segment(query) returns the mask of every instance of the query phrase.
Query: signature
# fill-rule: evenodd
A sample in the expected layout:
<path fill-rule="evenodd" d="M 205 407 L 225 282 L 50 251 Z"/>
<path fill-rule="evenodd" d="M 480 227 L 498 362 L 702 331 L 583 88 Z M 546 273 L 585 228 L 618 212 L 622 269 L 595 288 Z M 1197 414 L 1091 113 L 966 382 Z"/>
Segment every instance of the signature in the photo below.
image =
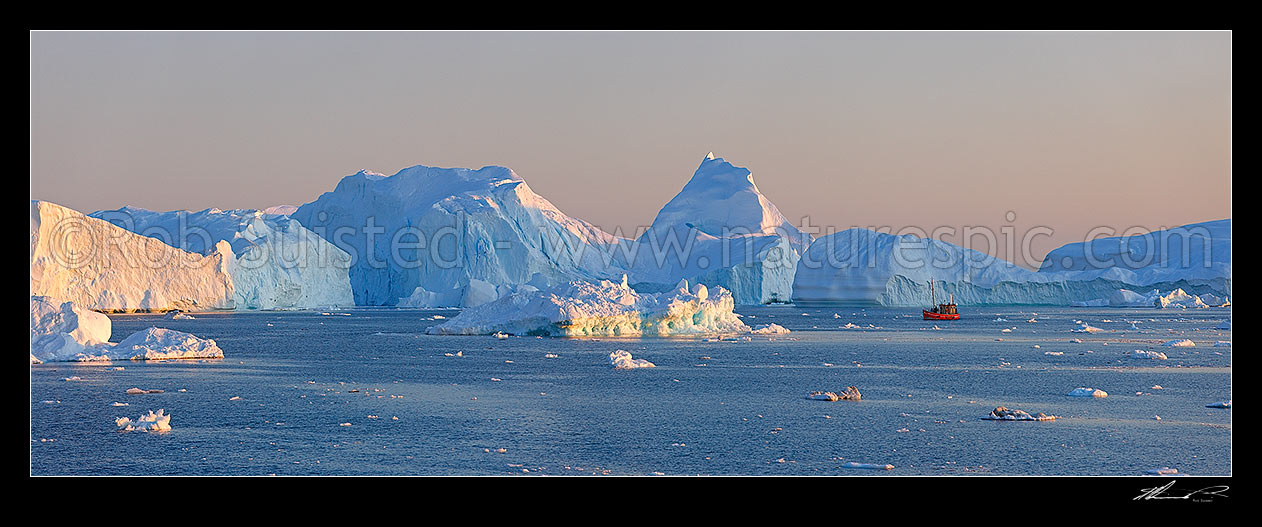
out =
<path fill-rule="evenodd" d="M 1230 488 L 1224 485 L 1211 486 L 1196 490 L 1180 495 L 1175 494 L 1167 495 L 1162 495 L 1174 485 L 1175 481 L 1173 480 L 1164 486 L 1142 489 L 1142 494 L 1132 499 L 1137 500 L 1168 499 L 1180 499 L 1182 500 L 1193 499 L 1193 501 L 1207 501 L 1215 497 L 1228 497 L 1223 493 Z M 1199 499 L 1195 498 L 1200 495 Z"/>

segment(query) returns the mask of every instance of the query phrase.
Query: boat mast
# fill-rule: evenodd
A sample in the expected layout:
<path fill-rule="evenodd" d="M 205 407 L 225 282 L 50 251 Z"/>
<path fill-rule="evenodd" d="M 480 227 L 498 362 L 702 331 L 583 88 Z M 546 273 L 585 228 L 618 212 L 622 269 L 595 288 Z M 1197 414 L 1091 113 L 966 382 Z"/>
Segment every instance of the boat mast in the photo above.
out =
<path fill-rule="evenodd" d="M 931 288 L 931 304 L 932 306 L 936 306 L 936 297 L 933 280 L 929 281 Z"/>

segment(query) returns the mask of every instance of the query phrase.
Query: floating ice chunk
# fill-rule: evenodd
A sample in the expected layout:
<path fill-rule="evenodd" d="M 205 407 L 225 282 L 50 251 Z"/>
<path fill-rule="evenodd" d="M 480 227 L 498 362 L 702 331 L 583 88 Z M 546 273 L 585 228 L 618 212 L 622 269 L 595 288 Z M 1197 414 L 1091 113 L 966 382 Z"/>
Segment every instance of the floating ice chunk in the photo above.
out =
<path fill-rule="evenodd" d="M 834 392 L 815 391 L 807 394 L 806 399 L 814 400 L 833 401 L 846 400 L 853 401 L 857 401 L 861 400 L 861 395 L 858 389 L 853 386 L 849 386 L 845 391 L 839 394 Z"/>
<path fill-rule="evenodd" d="M 176 310 L 178 311 L 172 311 L 167 314 L 163 319 L 170 320 L 194 320 L 194 317 L 183 312 Z"/>
<path fill-rule="evenodd" d="M 1229 341 L 1217 341 L 1214 345 L 1214 347 L 1231 347 L 1231 342 Z"/>
<path fill-rule="evenodd" d="M 840 466 L 844 468 L 863 469 L 892 470 L 895 466 L 888 464 L 876 464 L 852 462 L 848 462 Z"/>
<path fill-rule="evenodd" d="M 1046 355 L 1053 356 L 1062 356 L 1064 352 L 1056 351 L 1048 351 L 1043 353 Z"/>
<path fill-rule="evenodd" d="M 1132 358 L 1143 359 L 1167 360 L 1167 356 L 1162 352 L 1142 350 L 1136 350 L 1127 354 Z"/>
<path fill-rule="evenodd" d="M 1080 327 L 1076 329 L 1071 330 L 1071 332 L 1080 333 L 1096 333 L 1106 331 L 1100 328 L 1091 326 L 1085 322 L 1081 322 Z"/>
<path fill-rule="evenodd" d="M 1169 341 L 1163 344 L 1163 346 L 1178 347 L 1195 347 L 1195 343 L 1188 339 L 1178 339 Z"/>
<path fill-rule="evenodd" d="M 497 332 L 492 335 L 497 339 L 505 339 L 509 338 L 509 334 L 501 332 Z"/>
<path fill-rule="evenodd" d="M 1230 409 L 1231 407 L 1231 401 L 1229 400 L 1227 401 L 1217 402 L 1206 405 L 1207 408 L 1211 408 Z"/>
<path fill-rule="evenodd" d="M 1041 412 L 1036 415 L 1032 415 L 1022 410 L 1010 410 L 1003 406 L 999 406 L 988 415 L 981 418 L 985 420 L 1025 421 L 1051 421 L 1058 418 L 1055 416 L 1048 416 Z"/>
<path fill-rule="evenodd" d="M 731 293 L 720 287 L 703 290 L 699 287 L 689 291 L 686 282 L 676 289 L 661 293 L 638 293 L 633 289 L 602 279 L 599 283 L 572 281 L 543 290 L 523 291 L 509 294 L 492 302 L 468 309 L 444 323 L 427 329 L 428 334 L 445 335 L 478 335 L 502 332 L 513 335 L 590 336 L 633 336 L 644 335 L 663 336 L 687 334 L 746 333 L 750 330 L 733 312 L 734 305 Z"/>
<path fill-rule="evenodd" d="M 170 422 L 171 416 L 164 413 L 164 409 L 159 409 L 156 414 L 150 410 L 147 415 L 142 415 L 136 420 L 132 420 L 127 417 L 122 417 L 115 420 L 117 427 L 122 431 L 167 431 L 171 430 Z"/>
<path fill-rule="evenodd" d="M 1181 475 L 1176 468 L 1166 467 L 1161 467 L 1161 468 L 1145 470 L 1143 474 L 1150 475 Z"/>
<path fill-rule="evenodd" d="M 772 323 L 773 324 L 761 325 L 749 331 L 754 334 L 787 334 L 791 331 L 782 326 Z"/>
<path fill-rule="evenodd" d="M 1078 387 L 1066 394 L 1067 396 L 1078 397 L 1087 397 L 1104 398 L 1108 396 L 1107 392 L 1092 388 Z"/>
<path fill-rule="evenodd" d="M 649 368 L 656 367 L 653 363 L 643 359 L 634 359 L 629 351 L 622 350 L 616 350 L 610 354 L 609 358 L 612 366 L 616 369 L 626 369 Z"/>

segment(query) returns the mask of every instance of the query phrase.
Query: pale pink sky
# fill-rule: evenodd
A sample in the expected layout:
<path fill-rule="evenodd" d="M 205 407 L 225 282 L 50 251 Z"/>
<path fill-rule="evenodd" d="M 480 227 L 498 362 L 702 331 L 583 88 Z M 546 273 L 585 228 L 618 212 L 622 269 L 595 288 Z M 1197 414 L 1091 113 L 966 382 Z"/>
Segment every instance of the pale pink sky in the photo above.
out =
<path fill-rule="evenodd" d="M 388 174 L 408 166 L 509 166 L 560 209 L 609 230 L 645 225 L 683 185 L 708 151 L 751 169 L 761 190 L 794 222 L 807 215 L 815 226 L 988 227 L 999 230 L 1012 210 L 1018 235 L 1037 225 L 1055 230 L 1032 245 L 1034 258 L 1099 226 L 1156 228 L 1231 217 L 1231 32 L 1022 33 L 646 32 L 233 33 L 229 32 L 104 33 L 38 32 L 31 34 L 31 195 L 87 212 L 130 205 L 154 209 L 252 208 L 309 202 L 361 167 Z"/>

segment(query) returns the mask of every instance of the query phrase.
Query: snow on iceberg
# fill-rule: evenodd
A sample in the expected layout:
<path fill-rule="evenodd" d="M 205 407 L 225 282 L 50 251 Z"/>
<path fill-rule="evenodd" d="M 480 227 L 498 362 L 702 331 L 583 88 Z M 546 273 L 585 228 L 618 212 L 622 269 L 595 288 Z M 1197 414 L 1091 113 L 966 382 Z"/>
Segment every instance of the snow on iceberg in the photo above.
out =
<path fill-rule="evenodd" d="M 170 421 L 171 415 L 165 414 L 164 409 L 159 409 L 156 415 L 153 411 L 149 411 L 147 415 L 141 415 L 138 419 L 134 420 L 127 417 L 122 417 L 115 420 L 116 425 L 120 431 L 141 431 L 148 432 L 152 431 L 159 432 L 171 430 Z"/>
<path fill-rule="evenodd" d="M 158 240 L 133 233 L 107 222 L 52 203 L 32 200 L 31 205 L 30 294 L 34 296 L 50 296 L 73 302 L 82 308 L 103 311 L 136 311 L 199 310 L 230 308 L 233 286 L 229 270 L 233 258 L 229 243 L 212 244 L 213 249 L 205 255 L 172 247 Z"/>
<path fill-rule="evenodd" d="M 1012 410 L 1000 405 L 987 416 L 981 418 L 987 420 L 1020 421 L 1053 421 L 1058 417 L 1046 415 L 1041 412 L 1035 415 L 1033 415 L 1021 410 Z"/>
<path fill-rule="evenodd" d="M 149 328 L 133 334 L 117 344 L 108 342 L 111 331 L 110 321 L 105 315 L 81 309 L 72 302 L 58 302 L 42 296 L 31 296 L 31 364 L 61 361 L 160 360 L 179 359 L 222 358 L 223 352 L 212 339 L 203 339 L 187 333 L 162 328 Z"/>
<path fill-rule="evenodd" d="M 616 350 L 610 354 L 609 358 L 611 365 L 616 369 L 627 369 L 650 368 L 656 367 L 653 363 L 643 359 L 634 359 L 630 353 L 624 350 Z"/>
<path fill-rule="evenodd" d="M 487 335 L 499 332 L 515 335 L 580 336 L 658 336 L 724 333 L 746 333 L 750 330 L 733 311 L 734 303 L 730 293 L 720 287 L 712 292 L 705 285 L 697 284 L 690 289 L 686 281 L 682 281 L 675 290 L 657 294 L 639 293 L 628 286 L 625 276 L 620 284 L 604 280 L 598 282 L 572 281 L 546 289 L 515 292 L 493 302 L 466 309 L 456 316 L 428 329 L 430 335 Z"/>
<path fill-rule="evenodd" d="M 1079 387 L 1072 390 L 1066 394 L 1067 396 L 1078 397 L 1087 397 L 1104 398 L 1108 396 L 1107 392 L 1092 388 Z"/>
<path fill-rule="evenodd" d="M 627 270 L 637 290 L 663 291 L 681 279 L 730 290 L 737 304 L 760 304 L 790 301 L 799 256 L 811 242 L 811 235 L 800 232 L 759 190 L 749 169 L 735 166 L 710 152 L 702 162 L 686 185 L 658 213 L 649 229 L 633 242 L 624 242 L 624 249 L 615 254 Z"/>
<path fill-rule="evenodd" d="M 496 287 L 532 283 L 548 286 L 575 280 L 596 280 L 621 276 L 625 272 L 610 258 L 619 239 L 586 222 L 568 216 L 530 189 L 524 180 L 507 167 L 490 166 L 475 170 L 462 168 L 444 169 L 417 165 L 389 176 L 363 171 L 341 179 L 335 189 L 302 206 L 290 216 L 307 228 L 320 233 L 354 256 L 348 276 L 356 305 L 395 305 L 421 291 L 445 296 L 453 289 L 465 289 L 475 278 Z"/>
<path fill-rule="evenodd" d="M 233 291 L 231 305 L 239 309 L 304 309 L 332 306 L 347 306 L 355 304 L 347 271 L 351 256 L 287 216 L 246 209 L 233 210 L 207 209 L 199 212 L 181 211 L 158 212 L 132 207 L 124 207 L 116 210 L 98 211 L 90 215 L 132 232 L 153 238 L 180 249 L 205 255 L 213 253 L 221 240 L 230 244 L 232 257 L 228 259 L 228 269 L 232 279 Z"/>
<path fill-rule="evenodd" d="M 1087 272 L 1086 276 L 1109 276 L 1126 283 L 1138 285 L 1185 282 L 1209 287 L 1222 294 L 1230 292 L 1231 264 L 1231 219 L 1191 224 L 1137 235 L 1094 239 L 1089 241 L 1068 244 L 1048 252 L 1040 267 L 1039 273 Z"/>

